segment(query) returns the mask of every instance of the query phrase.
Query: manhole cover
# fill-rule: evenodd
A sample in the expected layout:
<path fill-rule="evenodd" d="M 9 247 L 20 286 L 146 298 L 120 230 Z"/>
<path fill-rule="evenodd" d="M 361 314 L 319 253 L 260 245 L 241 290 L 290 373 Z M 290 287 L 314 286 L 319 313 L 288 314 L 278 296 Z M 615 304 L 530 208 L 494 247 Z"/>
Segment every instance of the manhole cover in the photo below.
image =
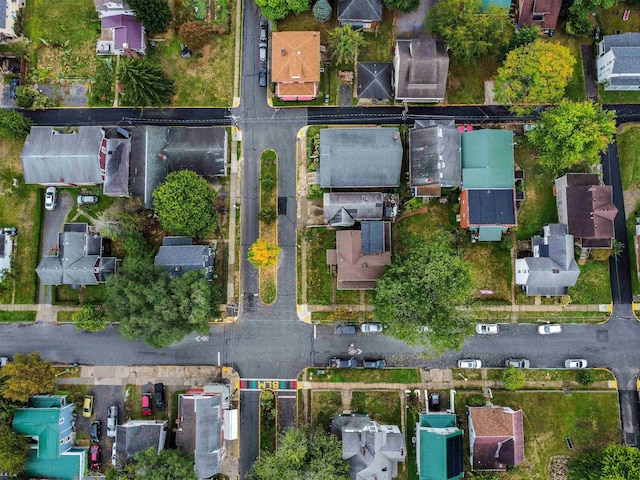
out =
<path fill-rule="evenodd" d="M 608 337 L 608 331 L 606 330 L 596 330 L 596 338 L 597 342 L 608 342 L 609 338 Z"/>

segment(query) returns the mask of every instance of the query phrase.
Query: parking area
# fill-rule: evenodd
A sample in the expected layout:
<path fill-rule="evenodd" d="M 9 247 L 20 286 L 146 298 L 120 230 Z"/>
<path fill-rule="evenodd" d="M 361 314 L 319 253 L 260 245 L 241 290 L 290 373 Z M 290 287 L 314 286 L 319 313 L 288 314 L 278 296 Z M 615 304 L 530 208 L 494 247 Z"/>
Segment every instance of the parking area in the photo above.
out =
<path fill-rule="evenodd" d="M 107 437 L 107 419 L 108 407 L 111 405 L 119 405 L 119 413 L 118 424 L 124 421 L 123 400 L 123 388 L 119 385 L 96 385 L 88 388 L 87 394 L 94 396 L 94 401 L 93 414 L 91 418 L 85 418 L 79 411 L 76 427 L 76 435 L 88 446 L 92 443 L 90 435 L 91 423 L 94 421 L 101 421 L 101 426 L 100 442 L 102 471 L 111 464 L 110 458 L 114 438 Z"/>

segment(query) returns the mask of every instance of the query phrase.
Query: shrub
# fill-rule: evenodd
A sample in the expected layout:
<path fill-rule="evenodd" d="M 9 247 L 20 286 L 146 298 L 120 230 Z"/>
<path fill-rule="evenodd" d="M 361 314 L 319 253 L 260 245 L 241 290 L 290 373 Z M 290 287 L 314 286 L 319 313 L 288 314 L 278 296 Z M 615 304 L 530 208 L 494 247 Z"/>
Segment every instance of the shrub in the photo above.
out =
<path fill-rule="evenodd" d="M 576 372 L 576 381 L 581 385 L 585 386 L 592 385 L 595 381 L 595 376 L 592 370 L 588 369 L 581 369 Z"/>
<path fill-rule="evenodd" d="M 503 382 L 506 389 L 511 391 L 519 389 L 523 387 L 525 382 L 525 373 L 523 369 L 516 368 L 512 366 L 502 371 L 501 377 Z"/>
<path fill-rule="evenodd" d="M 472 395 L 468 397 L 466 402 L 468 406 L 475 407 L 481 407 L 486 405 L 486 401 L 484 397 L 482 395 L 476 394 L 477 395 Z"/>

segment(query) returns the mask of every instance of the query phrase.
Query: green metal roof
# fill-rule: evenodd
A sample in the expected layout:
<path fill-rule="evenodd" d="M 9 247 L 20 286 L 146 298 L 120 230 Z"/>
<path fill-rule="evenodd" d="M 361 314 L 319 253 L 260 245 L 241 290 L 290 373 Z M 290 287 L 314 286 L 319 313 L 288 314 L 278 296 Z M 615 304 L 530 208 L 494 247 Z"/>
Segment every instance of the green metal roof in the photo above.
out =
<path fill-rule="evenodd" d="M 53 478 L 61 480 L 79 480 L 81 471 L 83 474 L 86 454 L 86 449 L 74 448 L 55 459 L 49 459 L 37 458 L 35 449 L 28 453 L 25 469 L 25 473 L 32 477 L 38 477 Z"/>
<path fill-rule="evenodd" d="M 14 415 L 13 426 L 14 431 L 18 434 L 38 437 L 38 447 L 39 457 L 43 459 L 57 459 L 59 455 L 60 427 L 59 429 L 60 409 L 45 409 L 27 408 L 25 409 L 18 409 Z"/>
<path fill-rule="evenodd" d="M 452 480 L 462 478 L 464 474 L 462 466 L 462 431 L 456 427 L 456 417 L 452 414 L 429 413 L 420 415 L 417 430 L 419 447 L 417 453 L 420 480 Z"/>
<path fill-rule="evenodd" d="M 500 241 L 502 237 L 502 233 L 508 229 L 505 227 L 498 227 L 492 226 L 490 227 L 482 226 L 478 228 L 478 241 Z"/>
<path fill-rule="evenodd" d="M 463 189 L 482 188 L 512 188 L 514 184 L 514 163 L 513 132 L 506 130 L 495 130 L 485 129 L 466 132 L 461 135 L 461 154 Z"/>
<path fill-rule="evenodd" d="M 503 8 L 508 9 L 510 8 L 511 4 L 511 0 L 482 0 L 482 7 L 486 8 L 492 5 L 496 5 Z"/>

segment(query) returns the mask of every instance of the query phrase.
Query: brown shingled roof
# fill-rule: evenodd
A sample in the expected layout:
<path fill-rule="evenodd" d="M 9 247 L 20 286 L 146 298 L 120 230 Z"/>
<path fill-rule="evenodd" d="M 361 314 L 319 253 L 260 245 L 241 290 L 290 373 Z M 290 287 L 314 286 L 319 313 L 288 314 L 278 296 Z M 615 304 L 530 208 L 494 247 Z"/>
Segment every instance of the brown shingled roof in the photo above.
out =
<path fill-rule="evenodd" d="M 475 437 L 472 447 L 473 455 L 473 469 L 478 470 L 504 470 L 508 466 L 516 466 L 524 461 L 524 439 L 522 410 L 514 411 L 508 408 L 492 406 L 494 407 L 469 407 L 470 425 Z"/>
<path fill-rule="evenodd" d="M 302 31 L 298 32 L 286 31 L 284 32 L 272 32 L 272 60 L 271 64 L 272 74 L 272 80 L 277 83 L 282 82 L 320 82 L 320 32 Z"/>

